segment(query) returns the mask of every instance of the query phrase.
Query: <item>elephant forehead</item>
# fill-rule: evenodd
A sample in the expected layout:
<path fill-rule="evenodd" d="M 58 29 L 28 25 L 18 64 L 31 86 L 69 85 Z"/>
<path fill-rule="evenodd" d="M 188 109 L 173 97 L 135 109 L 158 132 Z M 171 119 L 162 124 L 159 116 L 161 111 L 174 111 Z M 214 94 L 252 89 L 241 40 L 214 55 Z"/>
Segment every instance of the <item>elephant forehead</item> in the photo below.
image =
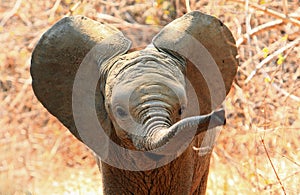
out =
<path fill-rule="evenodd" d="M 116 59 L 115 63 L 111 64 L 109 76 L 112 79 L 131 79 L 127 77 L 133 76 L 133 78 L 147 74 L 152 72 L 161 74 L 168 77 L 173 76 L 176 78 L 180 78 L 180 76 L 184 70 L 185 63 L 180 61 L 165 53 L 161 52 L 154 48 L 150 49 L 145 49 L 140 51 L 136 51 L 122 56 L 120 58 Z"/>
<path fill-rule="evenodd" d="M 135 90 L 130 96 L 129 102 L 130 101 L 133 107 L 135 107 L 146 102 L 156 102 L 155 105 L 158 102 L 162 102 L 166 103 L 171 106 L 178 105 L 185 105 L 187 100 L 186 101 L 186 96 L 185 91 L 182 86 L 173 83 L 163 84 L 159 83 L 157 84 L 154 83 L 150 84 L 146 84 L 142 85 Z M 147 106 L 148 104 L 144 105 Z"/>
<path fill-rule="evenodd" d="M 185 86 L 185 80 L 184 75 L 182 71 L 184 64 L 175 59 L 170 56 L 155 49 L 146 49 L 144 50 L 135 52 L 124 55 L 115 60 L 115 62 L 111 64 L 109 72 L 107 76 L 107 80 L 105 90 L 107 97 L 111 97 L 113 89 L 116 89 L 116 86 L 121 86 L 119 89 L 123 91 L 128 90 L 133 90 L 133 88 L 144 84 L 145 83 L 151 83 L 155 82 L 162 83 L 176 83 Z"/>
<path fill-rule="evenodd" d="M 184 82 L 184 77 L 183 75 L 178 69 L 165 66 L 157 62 L 149 61 L 150 62 L 140 63 L 136 64 L 136 65 L 129 68 L 124 71 L 123 74 L 119 74 L 117 78 L 116 79 L 120 82 L 128 82 L 126 83 L 138 82 L 142 83 L 147 82 L 167 82 L 167 80 L 170 80 L 178 82 L 183 84 Z"/>
<path fill-rule="evenodd" d="M 117 99 L 128 99 L 130 95 L 132 97 L 130 98 L 137 97 L 144 97 L 147 95 L 161 94 L 162 95 L 166 94 L 170 97 L 176 96 L 181 97 L 185 97 L 185 89 L 183 84 L 175 80 L 164 77 L 164 76 L 153 73 L 149 73 L 149 74 L 141 76 L 142 77 L 132 78 L 134 79 L 123 80 L 119 82 L 113 87 L 112 92 L 112 96 Z"/>

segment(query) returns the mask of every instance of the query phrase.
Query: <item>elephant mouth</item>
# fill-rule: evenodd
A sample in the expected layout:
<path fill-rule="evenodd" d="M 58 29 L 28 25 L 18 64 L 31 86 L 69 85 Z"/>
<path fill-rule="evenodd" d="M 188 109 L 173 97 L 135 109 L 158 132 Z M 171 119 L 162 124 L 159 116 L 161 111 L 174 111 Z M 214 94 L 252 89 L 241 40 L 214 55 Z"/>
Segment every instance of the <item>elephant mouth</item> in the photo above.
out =
<path fill-rule="evenodd" d="M 145 151 L 152 151 L 156 153 L 163 154 L 170 154 L 178 151 L 184 146 L 189 144 L 192 138 L 198 135 L 203 132 L 208 131 L 218 126 L 224 125 L 226 124 L 225 113 L 224 109 L 220 109 L 210 113 L 206 115 L 194 116 L 182 119 L 174 124 L 168 128 L 159 126 L 154 128 L 148 135 L 143 136 L 135 135 L 131 138 L 134 145 L 138 150 Z"/>

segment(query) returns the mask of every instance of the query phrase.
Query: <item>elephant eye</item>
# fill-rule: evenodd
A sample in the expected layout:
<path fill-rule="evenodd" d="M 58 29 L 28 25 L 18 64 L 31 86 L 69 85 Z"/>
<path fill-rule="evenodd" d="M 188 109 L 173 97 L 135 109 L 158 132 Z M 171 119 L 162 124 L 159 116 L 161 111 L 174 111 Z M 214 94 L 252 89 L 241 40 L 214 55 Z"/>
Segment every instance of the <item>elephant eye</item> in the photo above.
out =
<path fill-rule="evenodd" d="M 118 106 L 117 105 L 116 110 L 117 117 L 122 119 L 123 118 L 127 116 L 127 112 L 124 110 L 125 109 L 120 106 Z"/>
<path fill-rule="evenodd" d="M 178 110 L 178 114 L 181 115 L 182 115 L 185 109 L 185 107 L 183 106 Z"/>

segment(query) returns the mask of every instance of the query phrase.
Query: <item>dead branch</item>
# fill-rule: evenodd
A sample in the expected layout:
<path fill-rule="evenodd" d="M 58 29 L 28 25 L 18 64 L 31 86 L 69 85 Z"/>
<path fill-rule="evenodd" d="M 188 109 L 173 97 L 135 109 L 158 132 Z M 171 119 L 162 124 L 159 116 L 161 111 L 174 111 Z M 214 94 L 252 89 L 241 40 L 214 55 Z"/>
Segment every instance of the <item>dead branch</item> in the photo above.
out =
<path fill-rule="evenodd" d="M 285 16 L 288 17 L 288 1 L 287 0 L 283 0 L 283 11 Z"/>
<path fill-rule="evenodd" d="M 190 1 L 189 0 L 185 0 L 186 7 L 187 13 L 191 12 Z"/>
<path fill-rule="evenodd" d="M 51 18 L 53 18 L 55 14 L 55 13 L 59 6 L 61 2 L 61 0 L 56 0 L 56 1 L 52 8 L 48 11 L 47 11 Z"/>
<path fill-rule="evenodd" d="M 253 77 L 257 72 L 260 69 L 266 64 L 272 60 L 274 58 L 288 49 L 292 47 L 294 47 L 300 43 L 300 38 L 298 38 L 293 41 L 289 43 L 285 46 L 279 49 L 273 53 L 268 56 L 257 65 L 256 66 L 256 67 L 250 74 L 245 81 L 245 84 L 247 84 Z"/>
<path fill-rule="evenodd" d="M 289 22 L 295 25 L 300 26 L 300 21 L 294 18 L 291 18 L 286 15 L 273 10 L 253 3 L 249 2 L 249 7 L 251 7 L 257 10 L 262 11 L 267 14 L 280 19 L 284 21 L 283 22 L 289 23 Z M 226 0 L 229 1 L 236 2 L 238 3 L 245 4 L 245 1 L 237 0 Z"/>
<path fill-rule="evenodd" d="M 107 14 L 102 13 L 98 13 L 97 16 L 98 19 L 103 20 L 109 21 L 115 23 L 123 23 L 127 25 L 129 24 L 130 25 L 132 24 L 125 21 L 120 18 L 115 17 Z"/>
<path fill-rule="evenodd" d="M 30 21 L 26 15 L 27 14 L 21 13 L 18 14 L 18 15 L 20 18 L 24 23 L 25 24 L 27 25 L 25 26 L 32 26 L 32 22 Z"/>
<path fill-rule="evenodd" d="M 275 83 L 273 82 L 271 83 L 274 88 L 281 93 L 287 97 L 289 97 L 295 101 L 300 102 L 300 98 L 288 92 Z M 266 72 L 265 74 L 266 78 L 270 79 L 270 77 Z"/>
<path fill-rule="evenodd" d="M 73 13 L 80 5 L 83 1 L 84 0 L 80 0 L 82 1 L 77 2 L 73 7 L 69 9 L 69 12 L 65 15 L 67 16 L 71 16 Z"/>
<path fill-rule="evenodd" d="M 282 52 L 285 51 L 290 48 L 290 49 L 300 43 L 300 39 L 299 37 L 297 42 L 297 40 L 295 40 L 284 47 L 278 50 L 273 53 L 274 49 L 278 43 L 271 45 L 269 48 L 271 55 L 267 57 L 270 60 L 267 60 L 267 62 L 263 63 L 264 59 L 261 63 L 257 65 L 256 69 L 253 71 L 251 73 L 245 81 L 247 84 L 254 75 L 258 69 L 257 68 L 259 65 L 259 69 L 260 68 L 266 63 L 270 61 L 271 59 L 275 57 Z M 292 94 L 292 92 L 288 92 L 279 85 L 274 82 L 271 82 L 271 86 L 279 92 L 285 96 L 290 98 L 295 101 L 300 102 L 300 97 L 296 97 L 298 96 Z M 243 67 L 249 65 L 253 59 L 257 59 L 261 57 L 263 55 L 262 52 L 259 52 L 251 59 L 248 60 L 241 65 L 241 67 Z M 273 80 L 267 72 L 262 69 L 260 70 L 266 79 L 271 81 Z M 243 73 L 245 74 L 244 70 Z"/>
<path fill-rule="evenodd" d="M 289 13 L 289 17 L 296 18 L 294 19 L 300 20 L 300 7 L 298 7 L 298 9 L 294 12 L 290 14 Z"/>
<path fill-rule="evenodd" d="M 262 70 L 262 72 L 264 76 L 267 80 L 272 81 L 272 82 L 271 81 L 271 86 L 275 89 L 280 93 L 287 97 L 288 99 L 288 97 L 295 101 L 300 102 L 300 97 L 296 97 L 298 96 L 291 94 L 296 90 L 291 91 L 293 92 L 288 92 L 279 85 L 274 82 L 271 80 L 274 80 L 271 77 L 266 71 Z M 283 103 L 285 101 L 284 99 Z"/>
<path fill-rule="evenodd" d="M 105 5 L 107 5 L 113 7 L 119 6 L 122 4 L 119 2 L 109 2 L 101 0 L 98 2 L 101 3 Z"/>
<path fill-rule="evenodd" d="M 244 42 L 248 39 L 249 35 L 250 37 L 264 31 L 268 30 L 272 28 L 274 28 L 278 25 L 281 25 L 283 22 L 283 20 L 279 19 L 274 21 L 273 21 L 263 24 L 252 29 L 246 34 L 245 34 L 240 38 L 238 39 L 236 43 L 236 44 L 238 48 L 241 44 L 246 43 Z"/>
<path fill-rule="evenodd" d="M 271 159 L 265 144 L 264 141 L 264 140 L 261 136 L 261 141 L 264 149 L 266 153 L 268 159 L 274 172 L 279 183 L 281 187 L 284 194 L 286 195 L 286 192 L 284 187 L 275 168 L 273 163 Z"/>
<path fill-rule="evenodd" d="M 244 35 L 249 43 L 250 43 L 250 36 L 251 24 L 250 26 L 251 20 L 251 14 L 249 12 L 249 0 L 246 0 L 245 3 L 245 18 L 246 30 L 246 34 Z"/>
<path fill-rule="evenodd" d="M 14 6 L 11 11 L 10 11 L 6 14 L 5 15 L 1 21 L 0 26 L 4 26 L 9 19 L 16 14 L 21 5 L 22 1 L 23 0 L 17 0 Z"/>
<path fill-rule="evenodd" d="M 99 13 L 98 12 L 97 17 L 100 20 L 110 21 L 108 22 L 112 23 L 116 23 L 111 25 L 113 25 L 117 27 L 125 27 L 123 26 L 127 27 L 139 29 L 147 28 L 151 27 L 152 29 L 153 25 L 146 25 L 135 23 L 131 23 L 127 22 L 124 20 L 120 18 L 115 17 L 107 14 Z M 159 27 L 159 25 L 156 26 Z"/>
<path fill-rule="evenodd" d="M 24 98 L 27 88 L 31 85 L 30 79 L 28 79 L 27 82 L 24 83 L 19 93 L 18 94 L 9 105 L 9 109 L 14 109 L 17 104 L 21 102 L 22 98 Z"/>
<path fill-rule="evenodd" d="M 258 59 L 263 57 L 265 55 L 264 52 L 256 52 L 256 54 L 251 58 L 249 58 L 239 66 L 241 67 L 240 71 L 243 71 L 243 68 L 249 66 L 254 60 L 258 60 Z M 267 47 L 268 49 L 268 53 L 273 53 L 276 49 L 277 48 L 281 46 L 283 41 L 282 40 L 282 39 L 279 40 L 273 43 Z M 244 75 L 248 75 L 247 73 Z"/>
<path fill-rule="evenodd" d="M 294 100 L 295 101 L 300 102 L 300 97 L 298 97 L 292 94 L 294 90 L 292 92 L 288 92 L 285 90 L 279 85 L 274 82 L 271 82 L 271 86 L 275 89 L 282 94 L 286 96 L 286 98 L 288 97 Z M 262 72 L 265 78 L 268 80 L 272 81 L 272 79 L 268 73 L 263 70 L 262 71 Z"/>

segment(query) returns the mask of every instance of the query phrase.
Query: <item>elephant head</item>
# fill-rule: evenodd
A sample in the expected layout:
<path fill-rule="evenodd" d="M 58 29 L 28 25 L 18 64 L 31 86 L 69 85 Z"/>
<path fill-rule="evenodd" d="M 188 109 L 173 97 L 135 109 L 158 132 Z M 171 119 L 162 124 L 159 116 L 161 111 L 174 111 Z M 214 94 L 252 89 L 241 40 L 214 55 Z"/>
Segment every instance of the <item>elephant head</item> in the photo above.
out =
<path fill-rule="evenodd" d="M 94 135 L 94 128 L 90 126 L 97 121 L 91 120 L 94 114 L 106 134 L 115 143 L 130 150 L 155 151 L 161 154 L 179 150 L 183 147 L 184 143 L 189 141 L 202 132 L 225 123 L 224 109 L 218 109 L 229 90 L 237 69 L 237 53 L 234 39 L 227 27 L 214 17 L 194 11 L 172 22 L 161 30 L 149 46 L 142 50 L 128 53 L 132 43 L 120 31 L 108 25 L 97 22 L 82 16 L 66 17 L 59 21 L 44 34 L 38 43 L 32 55 L 31 75 L 33 80 L 32 85 L 36 96 L 49 112 L 59 119 L 71 132 L 75 137 L 82 141 L 95 151 L 99 147 L 106 147 L 105 143 L 99 143 Z M 88 134 L 90 139 L 84 140 L 81 133 Z M 85 119 L 79 119 L 83 114 Z M 78 124 L 79 120 L 82 125 Z"/>

